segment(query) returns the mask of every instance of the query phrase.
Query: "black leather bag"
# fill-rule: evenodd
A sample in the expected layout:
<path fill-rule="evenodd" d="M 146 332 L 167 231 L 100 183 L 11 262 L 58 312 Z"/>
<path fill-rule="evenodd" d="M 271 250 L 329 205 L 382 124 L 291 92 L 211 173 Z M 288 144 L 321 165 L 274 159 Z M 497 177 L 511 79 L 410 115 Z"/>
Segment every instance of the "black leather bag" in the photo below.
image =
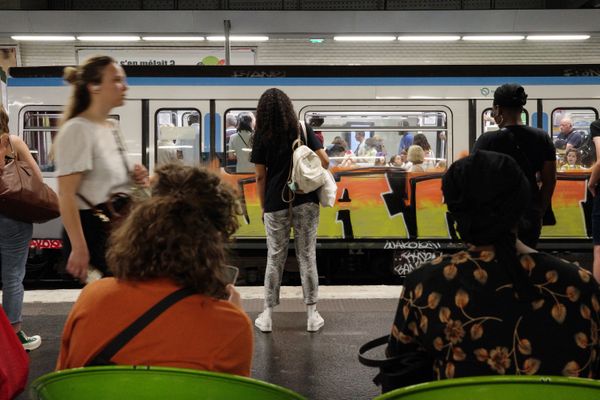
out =
<path fill-rule="evenodd" d="M 390 336 L 386 335 L 368 342 L 359 348 L 359 361 L 366 366 L 379 368 L 379 372 L 373 381 L 377 386 L 381 386 L 382 393 L 386 393 L 395 389 L 416 384 L 435 380 L 433 369 L 433 361 L 427 353 L 420 351 L 409 352 L 393 357 L 382 359 L 375 359 L 366 356 L 366 353 L 375 348 L 385 345 L 389 342 Z"/>

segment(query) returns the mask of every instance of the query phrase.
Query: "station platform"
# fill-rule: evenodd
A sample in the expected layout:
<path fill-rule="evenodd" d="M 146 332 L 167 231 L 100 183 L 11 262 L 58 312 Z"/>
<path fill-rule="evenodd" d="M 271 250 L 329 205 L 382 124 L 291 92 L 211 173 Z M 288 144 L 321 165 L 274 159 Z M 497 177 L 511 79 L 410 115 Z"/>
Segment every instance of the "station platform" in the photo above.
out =
<path fill-rule="evenodd" d="M 281 304 L 275 309 L 273 317 L 273 332 L 264 334 L 254 327 L 255 346 L 251 377 L 292 389 L 310 399 L 371 399 L 381 392 L 371 381 L 377 373 L 376 369 L 362 366 L 358 360 L 358 348 L 368 340 L 389 333 L 401 290 L 401 286 L 320 286 L 320 299 L 317 308 L 325 320 L 325 326 L 317 333 L 306 332 L 306 316 L 302 298 L 301 287 L 281 287 Z M 62 329 L 67 316 L 80 291 L 74 290 L 26 290 L 23 314 L 24 320 L 23 326 L 28 334 L 38 334 L 42 336 L 42 346 L 29 354 L 31 362 L 28 385 L 38 377 L 54 370 L 59 350 Z M 253 321 L 263 308 L 263 287 L 238 287 L 242 296 L 244 309 Z M 186 340 L 194 340 L 191 332 L 181 332 Z M 29 399 L 28 391 L 20 395 L 17 399 Z"/>

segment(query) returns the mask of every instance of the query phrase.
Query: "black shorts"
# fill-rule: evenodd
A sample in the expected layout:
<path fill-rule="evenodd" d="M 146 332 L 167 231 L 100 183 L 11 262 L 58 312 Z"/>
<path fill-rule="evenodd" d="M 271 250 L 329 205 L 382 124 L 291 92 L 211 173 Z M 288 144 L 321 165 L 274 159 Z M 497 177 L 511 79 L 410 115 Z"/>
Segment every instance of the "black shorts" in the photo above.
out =
<path fill-rule="evenodd" d="M 97 269 L 106 275 L 108 271 L 105 255 L 107 246 L 108 234 L 105 225 L 98 217 L 93 214 L 92 210 L 79 210 L 80 217 L 84 235 L 87 245 L 90 257 L 90 265 Z M 71 251 L 71 244 L 65 229 L 63 229 L 62 235 L 63 243 L 63 255 L 67 261 Z"/>

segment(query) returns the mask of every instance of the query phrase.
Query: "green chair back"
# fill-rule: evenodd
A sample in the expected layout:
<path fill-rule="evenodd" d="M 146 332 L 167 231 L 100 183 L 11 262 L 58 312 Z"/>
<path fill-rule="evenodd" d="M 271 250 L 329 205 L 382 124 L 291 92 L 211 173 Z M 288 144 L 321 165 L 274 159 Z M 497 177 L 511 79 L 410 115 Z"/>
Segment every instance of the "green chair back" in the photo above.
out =
<path fill-rule="evenodd" d="M 71 369 L 49 373 L 35 380 L 30 389 L 31 398 L 37 400 L 59 400 L 84 399 L 88 400 L 105 399 L 179 399 L 183 400 L 192 399 L 199 400 L 203 399 L 288 400 L 304 399 L 302 396 L 288 389 L 254 379 L 220 373 L 167 367 L 117 366 L 102 366 Z"/>
<path fill-rule="evenodd" d="M 392 391 L 379 396 L 374 400 L 388 400 L 392 399 L 411 400 L 507 400 L 534 400 L 538 399 L 549 400 L 600 400 L 600 381 L 581 378 L 573 378 L 549 376 L 481 376 L 444 380 L 414 385 Z"/>

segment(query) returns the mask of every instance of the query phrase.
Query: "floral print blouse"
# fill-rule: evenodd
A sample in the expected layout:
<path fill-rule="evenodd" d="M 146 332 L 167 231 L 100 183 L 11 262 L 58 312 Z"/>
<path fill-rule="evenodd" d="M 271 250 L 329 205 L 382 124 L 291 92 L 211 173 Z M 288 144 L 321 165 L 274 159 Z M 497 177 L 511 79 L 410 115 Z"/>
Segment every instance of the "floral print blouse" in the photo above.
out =
<path fill-rule="evenodd" d="M 411 273 L 405 280 L 405 288 L 399 303 L 387 351 L 388 357 L 408 351 L 424 350 L 432 356 L 434 373 L 440 379 L 468 376 L 503 374 L 558 375 L 597 378 L 599 361 L 600 293 L 598 285 L 590 273 L 574 264 L 543 253 L 532 253 L 519 256 L 520 263 L 529 276 L 537 295 L 533 301 L 518 301 L 510 277 L 491 251 L 475 252 L 462 251 L 453 255 L 441 256 Z"/>

